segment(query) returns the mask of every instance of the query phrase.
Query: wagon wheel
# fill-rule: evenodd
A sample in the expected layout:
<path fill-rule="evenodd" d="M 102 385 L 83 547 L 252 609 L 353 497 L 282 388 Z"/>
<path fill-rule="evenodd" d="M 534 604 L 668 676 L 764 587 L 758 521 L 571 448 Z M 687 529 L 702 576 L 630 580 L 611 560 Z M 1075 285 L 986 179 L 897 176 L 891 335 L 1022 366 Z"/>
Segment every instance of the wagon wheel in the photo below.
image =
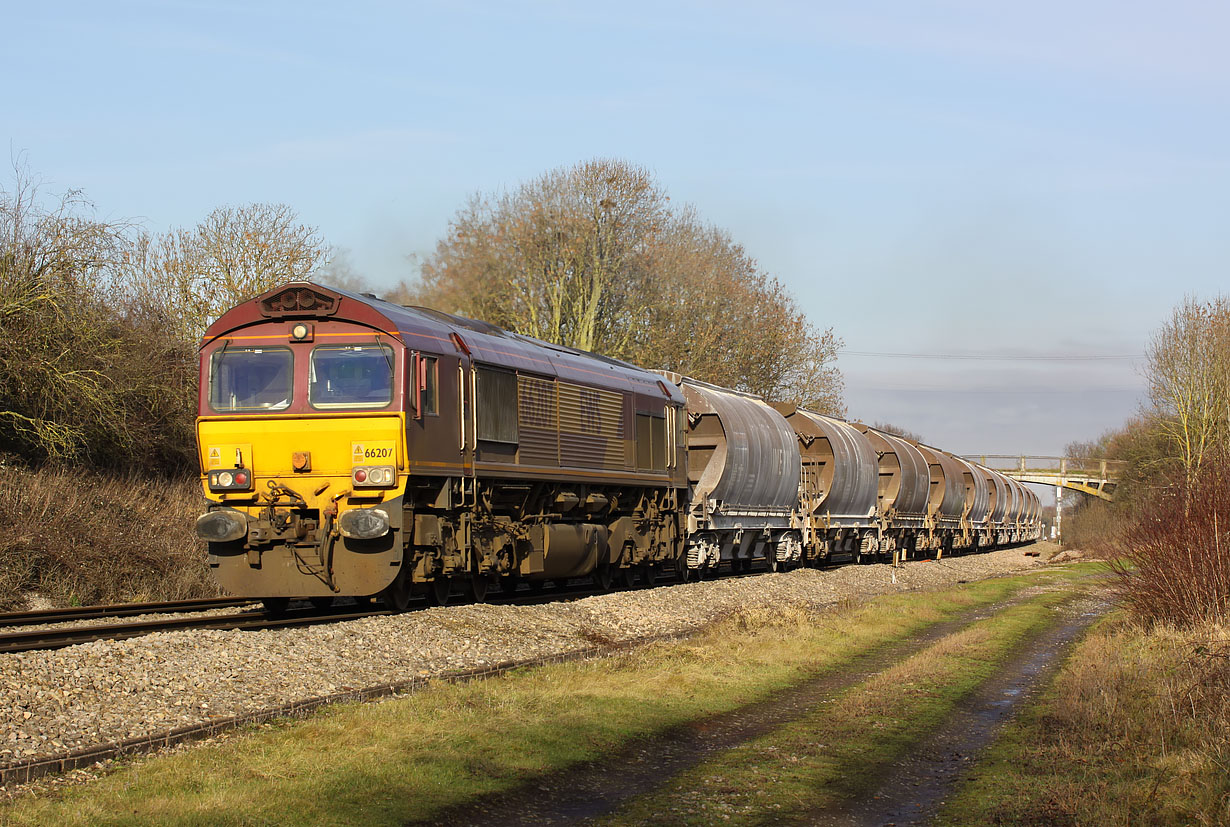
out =
<path fill-rule="evenodd" d="M 657 571 L 656 565 L 652 563 L 644 563 L 641 567 L 641 574 L 643 582 L 648 586 L 652 587 L 656 583 Z"/>
<path fill-rule="evenodd" d="M 381 594 L 381 600 L 387 608 L 394 612 L 405 612 L 409 606 L 412 594 L 412 586 L 409 575 L 408 570 L 403 570 L 397 576 Z"/>
<path fill-rule="evenodd" d="M 777 559 L 776 548 L 770 546 L 766 551 L 765 557 L 767 570 L 770 573 L 779 571 L 780 567 L 779 563 Z"/>
<path fill-rule="evenodd" d="M 692 570 L 688 567 L 686 555 L 682 555 L 676 559 L 676 574 L 677 578 L 680 583 L 687 583 L 691 578 Z"/>
<path fill-rule="evenodd" d="M 514 594 L 518 587 L 520 580 L 516 574 L 501 576 L 499 580 L 501 593 L 509 595 Z"/>
<path fill-rule="evenodd" d="M 367 608 L 372 604 L 373 600 L 372 596 L 363 595 L 365 596 L 353 596 L 352 598 L 358 608 Z"/>

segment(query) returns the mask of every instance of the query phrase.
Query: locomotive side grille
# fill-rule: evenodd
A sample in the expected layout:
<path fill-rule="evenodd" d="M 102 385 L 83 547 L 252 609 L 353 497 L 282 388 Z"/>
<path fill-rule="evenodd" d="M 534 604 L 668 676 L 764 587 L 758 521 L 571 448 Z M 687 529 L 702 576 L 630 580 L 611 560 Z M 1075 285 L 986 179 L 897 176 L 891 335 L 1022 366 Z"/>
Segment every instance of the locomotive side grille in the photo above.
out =
<path fill-rule="evenodd" d="M 523 376 L 518 376 L 518 416 L 520 432 L 519 451 L 519 462 L 528 465 L 559 466 L 559 437 L 557 427 L 559 409 L 555 382 Z"/>
<path fill-rule="evenodd" d="M 559 383 L 560 465 L 584 467 L 590 466 L 608 469 L 625 469 L 627 465 L 627 451 L 623 399 L 619 393 L 564 383 Z"/>

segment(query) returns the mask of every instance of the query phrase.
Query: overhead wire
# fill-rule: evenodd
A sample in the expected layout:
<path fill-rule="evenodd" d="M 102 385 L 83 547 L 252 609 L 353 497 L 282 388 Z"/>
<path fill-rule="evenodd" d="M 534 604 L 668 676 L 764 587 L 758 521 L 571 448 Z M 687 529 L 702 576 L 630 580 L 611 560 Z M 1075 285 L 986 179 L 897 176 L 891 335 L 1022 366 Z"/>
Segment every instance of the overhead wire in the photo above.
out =
<path fill-rule="evenodd" d="M 1143 354 L 1062 355 L 1002 354 L 967 354 L 884 352 L 838 350 L 838 356 L 922 359 L 949 360 L 1014 361 L 1092 361 L 1115 360 L 1132 360 L 1145 358 Z"/>

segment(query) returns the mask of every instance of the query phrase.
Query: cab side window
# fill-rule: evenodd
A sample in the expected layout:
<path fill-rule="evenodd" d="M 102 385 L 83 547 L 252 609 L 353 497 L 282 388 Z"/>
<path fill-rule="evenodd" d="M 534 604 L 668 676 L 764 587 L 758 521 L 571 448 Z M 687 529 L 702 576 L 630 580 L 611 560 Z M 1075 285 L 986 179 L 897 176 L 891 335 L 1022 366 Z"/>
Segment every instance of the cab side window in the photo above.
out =
<path fill-rule="evenodd" d="M 418 365 L 419 415 L 438 415 L 438 358 L 433 356 L 420 355 Z"/>

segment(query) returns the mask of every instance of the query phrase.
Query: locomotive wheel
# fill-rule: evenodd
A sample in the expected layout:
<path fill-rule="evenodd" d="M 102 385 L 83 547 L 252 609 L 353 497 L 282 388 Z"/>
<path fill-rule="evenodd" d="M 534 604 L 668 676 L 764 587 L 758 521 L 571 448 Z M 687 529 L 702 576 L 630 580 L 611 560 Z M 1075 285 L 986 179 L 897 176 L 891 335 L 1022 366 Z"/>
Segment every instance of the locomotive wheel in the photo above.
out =
<path fill-rule="evenodd" d="M 405 612 L 409 606 L 412 593 L 412 587 L 409 579 L 408 572 L 402 571 L 394 580 L 381 594 L 381 600 L 387 608 L 394 612 Z"/>
<path fill-rule="evenodd" d="M 610 591 L 613 586 L 614 578 L 612 570 L 609 562 L 604 562 L 596 567 L 592 576 L 594 585 L 601 591 Z"/>
<path fill-rule="evenodd" d="M 284 615 L 288 608 L 290 599 L 286 597 L 276 597 L 272 598 L 266 598 L 262 600 L 265 612 L 271 616 L 276 617 Z"/>
<path fill-rule="evenodd" d="M 436 606 L 447 606 L 450 600 L 452 587 L 452 581 L 450 577 L 446 576 L 436 576 L 428 585 L 427 595 L 429 603 Z"/>
<path fill-rule="evenodd" d="M 488 576 L 484 575 L 472 575 L 469 581 L 469 589 L 470 595 L 475 603 L 484 603 L 486 599 L 490 584 L 490 580 Z"/>
<path fill-rule="evenodd" d="M 771 573 L 779 571 L 779 564 L 777 559 L 775 550 L 770 549 L 766 554 L 766 570 Z"/>
<path fill-rule="evenodd" d="M 687 564 L 686 557 L 681 557 L 676 560 L 676 572 L 677 578 L 680 583 L 685 583 L 689 581 L 692 573 Z"/>
<path fill-rule="evenodd" d="M 332 607 L 334 602 L 334 597 L 320 596 L 309 598 L 309 602 L 317 611 L 324 611 Z"/>
<path fill-rule="evenodd" d="M 637 570 L 631 566 L 619 569 L 618 581 L 620 586 L 625 589 L 630 589 L 636 586 Z"/>
<path fill-rule="evenodd" d="M 501 576 L 499 580 L 501 593 L 510 595 L 515 593 L 518 587 L 519 579 L 515 574 Z"/>

